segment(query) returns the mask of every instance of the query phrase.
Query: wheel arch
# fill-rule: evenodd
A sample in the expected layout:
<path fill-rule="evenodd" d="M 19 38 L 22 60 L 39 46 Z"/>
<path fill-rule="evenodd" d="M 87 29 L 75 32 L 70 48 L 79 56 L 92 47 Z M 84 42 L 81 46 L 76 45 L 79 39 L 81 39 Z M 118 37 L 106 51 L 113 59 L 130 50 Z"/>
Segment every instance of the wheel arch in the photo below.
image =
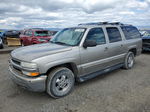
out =
<path fill-rule="evenodd" d="M 72 62 L 68 62 L 68 63 L 59 64 L 49 68 L 46 73 L 47 75 L 54 69 L 58 67 L 67 67 L 68 68 L 74 73 L 75 77 L 77 76 L 78 72 L 78 70 L 76 64 Z"/>
<path fill-rule="evenodd" d="M 132 48 L 128 50 L 130 51 L 128 52 L 133 52 L 135 57 L 137 54 L 137 49 L 136 48 Z"/>

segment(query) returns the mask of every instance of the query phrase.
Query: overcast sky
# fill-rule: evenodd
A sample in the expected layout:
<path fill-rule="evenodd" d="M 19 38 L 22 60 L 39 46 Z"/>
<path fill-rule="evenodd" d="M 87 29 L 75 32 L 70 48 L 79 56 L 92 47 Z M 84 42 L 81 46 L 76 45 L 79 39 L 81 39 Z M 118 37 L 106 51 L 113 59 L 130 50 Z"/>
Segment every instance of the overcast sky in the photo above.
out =
<path fill-rule="evenodd" d="M 116 21 L 120 21 L 124 23 L 127 23 L 132 24 L 138 26 L 145 26 L 149 25 L 150 27 L 150 0 L 0 0 L 0 28 L 6 29 L 7 28 L 15 28 L 20 29 L 34 27 L 42 27 L 49 28 L 53 27 L 58 28 L 73 26 L 75 26 L 80 23 L 90 22 L 109 21 L 109 22 Z"/>

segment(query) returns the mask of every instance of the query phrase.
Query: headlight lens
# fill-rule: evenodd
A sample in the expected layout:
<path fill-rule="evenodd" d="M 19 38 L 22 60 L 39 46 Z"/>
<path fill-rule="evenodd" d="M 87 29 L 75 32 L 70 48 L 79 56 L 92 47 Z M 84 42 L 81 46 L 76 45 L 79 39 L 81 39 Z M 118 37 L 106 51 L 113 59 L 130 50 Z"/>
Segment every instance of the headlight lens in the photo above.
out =
<path fill-rule="evenodd" d="M 36 69 L 37 69 L 37 64 L 35 63 L 22 62 L 21 61 L 21 65 L 23 68 Z"/>

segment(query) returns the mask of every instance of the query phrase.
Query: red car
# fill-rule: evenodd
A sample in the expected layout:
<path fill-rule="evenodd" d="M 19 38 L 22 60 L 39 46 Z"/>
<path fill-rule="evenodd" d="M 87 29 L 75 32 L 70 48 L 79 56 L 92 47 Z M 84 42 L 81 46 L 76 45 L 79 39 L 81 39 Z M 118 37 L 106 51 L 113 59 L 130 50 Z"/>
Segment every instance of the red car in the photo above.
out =
<path fill-rule="evenodd" d="M 41 29 L 30 29 L 22 31 L 22 34 L 21 32 L 20 37 L 21 45 L 24 46 L 35 44 L 43 43 L 47 43 L 52 37 L 52 35 L 50 31 Z"/>

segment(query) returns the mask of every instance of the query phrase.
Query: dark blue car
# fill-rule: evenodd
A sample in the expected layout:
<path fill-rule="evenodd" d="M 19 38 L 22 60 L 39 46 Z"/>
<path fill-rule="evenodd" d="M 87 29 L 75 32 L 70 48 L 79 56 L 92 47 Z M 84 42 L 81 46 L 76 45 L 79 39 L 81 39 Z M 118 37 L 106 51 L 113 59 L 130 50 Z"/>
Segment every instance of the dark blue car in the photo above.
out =
<path fill-rule="evenodd" d="M 144 30 L 146 31 L 142 31 L 142 35 L 143 45 L 143 51 L 150 51 L 150 30 Z"/>

